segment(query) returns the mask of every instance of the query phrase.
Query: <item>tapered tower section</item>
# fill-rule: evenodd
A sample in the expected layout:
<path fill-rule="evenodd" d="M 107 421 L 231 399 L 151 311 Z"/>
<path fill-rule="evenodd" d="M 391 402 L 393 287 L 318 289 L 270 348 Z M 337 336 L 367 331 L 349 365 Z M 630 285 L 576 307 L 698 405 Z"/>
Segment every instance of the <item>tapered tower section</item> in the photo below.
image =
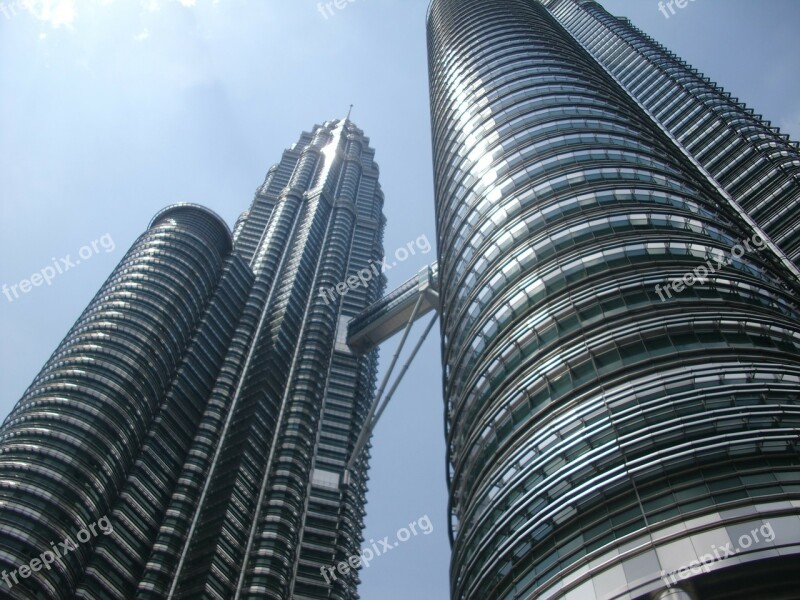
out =
<path fill-rule="evenodd" d="M 751 216 L 795 265 L 800 265 L 800 146 L 738 99 L 637 28 L 626 18 L 612 16 L 595 0 L 542 0 L 549 11 L 569 32 L 675 140 L 679 147 L 701 166 L 720 188 Z"/>
<path fill-rule="evenodd" d="M 348 322 L 382 294 L 385 279 L 376 267 L 383 255 L 383 197 L 369 140 L 350 120 L 336 120 L 316 127 L 285 152 L 231 232 L 223 221 L 210 211 L 193 205 L 176 205 L 161 212 L 136 242 L 54 354 L 0 430 L 0 566 L 13 574 L 10 586 L 15 598 L 193 598 L 357 599 L 358 571 L 329 578 L 321 570 L 359 554 L 362 538 L 368 454 L 355 459 L 345 486 L 343 477 L 373 401 L 377 353 L 354 354 L 346 344 Z M 22 567 L 52 545 L 101 520 L 111 525 L 44 570 L 23 573 Z"/>

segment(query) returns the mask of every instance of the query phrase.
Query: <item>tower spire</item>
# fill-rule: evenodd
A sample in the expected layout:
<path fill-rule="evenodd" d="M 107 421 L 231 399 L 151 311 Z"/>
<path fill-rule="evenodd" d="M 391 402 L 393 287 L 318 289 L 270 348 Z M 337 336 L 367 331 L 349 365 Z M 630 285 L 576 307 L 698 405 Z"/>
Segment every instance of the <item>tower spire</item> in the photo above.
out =
<path fill-rule="evenodd" d="M 351 113 L 354 106 L 355 105 L 351 104 L 350 103 L 348 113 L 346 119 L 346 120 L 350 120 Z"/>

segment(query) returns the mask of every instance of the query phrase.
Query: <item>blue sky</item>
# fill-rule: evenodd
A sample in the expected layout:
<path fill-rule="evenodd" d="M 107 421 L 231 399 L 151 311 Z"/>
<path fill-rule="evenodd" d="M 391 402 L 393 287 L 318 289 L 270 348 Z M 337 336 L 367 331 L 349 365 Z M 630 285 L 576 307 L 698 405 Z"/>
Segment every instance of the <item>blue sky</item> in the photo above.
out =
<path fill-rule="evenodd" d="M 370 136 L 380 165 L 388 222 L 385 245 L 388 254 L 423 234 L 434 240 L 432 184 L 424 20 L 428 0 L 356 0 L 324 18 L 314 0 L 36 0 L 31 10 L 0 0 L 0 284 L 13 285 L 68 255 L 86 257 L 80 264 L 10 301 L 0 294 L 0 416 L 5 416 L 127 248 L 159 209 L 174 202 L 191 201 L 212 207 L 232 225 L 284 148 L 315 123 L 345 115 L 349 104 L 354 103 L 353 120 Z M 412 537 L 362 572 L 362 597 L 372 600 L 448 598 L 448 556 L 442 398 L 438 335 L 432 334 L 374 433 L 366 538 L 381 539 L 427 514 L 434 528 L 431 535 Z M 797 139 L 800 135 L 800 88 L 796 29 L 800 21 L 800 3 L 793 0 L 695 0 L 666 19 L 653 0 L 605 0 L 604 4 L 613 14 L 624 15 Z M 414 256 L 388 273 L 391 286 L 405 280 L 430 257 Z M 387 359 L 393 350 L 388 344 L 381 353 Z"/>

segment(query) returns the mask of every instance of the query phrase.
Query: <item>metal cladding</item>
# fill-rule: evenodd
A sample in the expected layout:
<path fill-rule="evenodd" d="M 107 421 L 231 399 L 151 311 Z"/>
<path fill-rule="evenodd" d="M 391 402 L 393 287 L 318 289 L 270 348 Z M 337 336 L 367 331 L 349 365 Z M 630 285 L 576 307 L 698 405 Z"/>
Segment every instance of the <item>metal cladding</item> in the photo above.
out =
<path fill-rule="evenodd" d="M 331 300 L 320 293 L 382 257 L 383 198 L 369 140 L 348 120 L 317 126 L 284 153 L 231 233 L 220 218 L 202 207 L 182 203 L 163 210 L 131 248 L 0 428 L 0 568 L 11 572 L 106 516 L 114 530 L 92 537 L 44 569 L 12 586 L 16 598 L 356 598 L 357 572 L 328 581 L 319 570 L 358 553 L 362 539 L 368 457 L 358 461 L 346 488 L 339 483 L 373 398 L 377 353 L 355 356 L 343 342 L 348 321 L 380 296 L 386 281 L 380 276 Z"/>
<path fill-rule="evenodd" d="M 800 313 L 797 284 L 779 248 L 769 247 L 752 222 L 765 216 L 738 210 L 725 189 L 558 23 L 545 6 L 533 0 L 433 0 L 428 17 L 429 64 L 445 388 L 452 546 L 451 578 L 453 599 L 644 598 L 668 588 L 699 595 L 712 583 L 746 595 L 749 585 L 787 585 L 791 558 L 800 552 L 800 462 L 796 448 L 800 414 Z M 769 524 L 776 534 L 738 547 L 734 557 L 714 552 Z M 668 579 L 709 552 L 708 567 L 685 578 Z M 747 586 L 734 576 L 753 568 L 773 573 L 773 584 L 751 577 Z"/>
<path fill-rule="evenodd" d="M 629 20 L 612 16 L 599 3 L 589 0 L 550 0 L 545 2 L 552 14 L 618 81 L 676 140 L 758 223 L 795 264 L 800 263 L 800 147 L 750 108 L 631 24 Z"/>

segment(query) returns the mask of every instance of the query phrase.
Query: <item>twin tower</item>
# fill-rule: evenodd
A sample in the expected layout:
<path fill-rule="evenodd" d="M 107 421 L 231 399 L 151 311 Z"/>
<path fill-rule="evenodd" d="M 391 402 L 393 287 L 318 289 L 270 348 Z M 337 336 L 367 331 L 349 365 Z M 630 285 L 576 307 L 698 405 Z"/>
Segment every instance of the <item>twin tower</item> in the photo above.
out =
<path fill-rule="evenodd" d="M 453 600 L 792 598 L 800 548 L 800 149 L 766 121 L 630 24 L 590 0 L 433 0 L 428 17 L 438 264 L 387 296 L 379 274 L 330 298 L 321 293 L 372 269 L 383 258 L 383 199 L 370 140 L 348 119 L 325 122 L 284 152 L 233 229 L 205 207 L 179 203 L 160 212 L 118 265 L 0 428 L 0 590 L 13 598 L 240 598 L 349 600 L 357 598 L 358 570 L 328 579 L 320 569 L 360 554 L 369 456 L 364 449 L 375 407 L 378 329 L 431 308 L 439 311 L 445 391 Z"/>

